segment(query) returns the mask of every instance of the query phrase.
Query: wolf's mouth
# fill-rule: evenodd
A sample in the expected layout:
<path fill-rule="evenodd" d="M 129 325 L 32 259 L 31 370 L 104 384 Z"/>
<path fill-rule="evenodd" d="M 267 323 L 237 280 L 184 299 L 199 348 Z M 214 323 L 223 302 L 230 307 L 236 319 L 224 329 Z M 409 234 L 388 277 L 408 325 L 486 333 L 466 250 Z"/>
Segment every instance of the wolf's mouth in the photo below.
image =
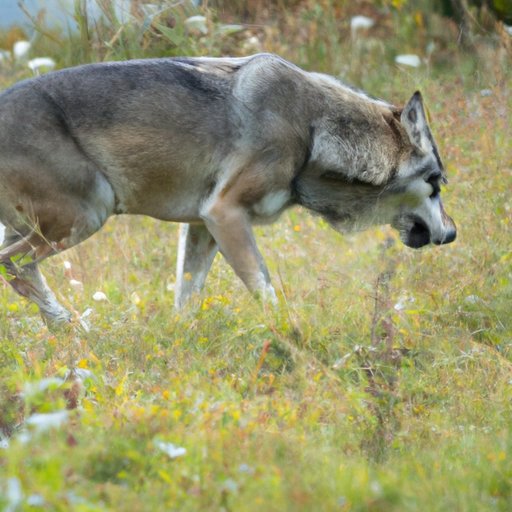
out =
<path fill-rule="evenodd" d="M 392 224 L 392 226 L 400 232 L 400 237 L 403 243 L 407 246 L 416 249 L 420 248 L 431 243 L 431 234 L 429 229 L 425 222 L 417 215 L 411 216 L 404 216 L 396 218 Z"/>
<path fill-rule="evenodd" d="M 409 229 L 405 231 L 403 239 L 405 245 L 409 247 L 417 249 L 429 244 L 431 241 L 431 237 L 430 230 L 421 218 L 414 216 L 416 217 L 411 218 L 412 225 Z"/>

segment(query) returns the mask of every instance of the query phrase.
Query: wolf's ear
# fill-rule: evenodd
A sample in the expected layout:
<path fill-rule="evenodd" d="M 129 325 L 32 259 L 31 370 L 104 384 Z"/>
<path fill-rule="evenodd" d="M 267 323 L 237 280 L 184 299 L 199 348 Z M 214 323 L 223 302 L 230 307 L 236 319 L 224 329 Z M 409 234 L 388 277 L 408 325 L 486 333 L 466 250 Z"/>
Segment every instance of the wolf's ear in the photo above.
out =
<path fill-rule="evenodd" d="M 420 92 L 416 91 L 402 111 L 400 117 L 400 121 L 407 133 L 411 143 L 425 153 L 432 150 L 432 136 L 428 125 L 424 108 L 422 96 Z"/>

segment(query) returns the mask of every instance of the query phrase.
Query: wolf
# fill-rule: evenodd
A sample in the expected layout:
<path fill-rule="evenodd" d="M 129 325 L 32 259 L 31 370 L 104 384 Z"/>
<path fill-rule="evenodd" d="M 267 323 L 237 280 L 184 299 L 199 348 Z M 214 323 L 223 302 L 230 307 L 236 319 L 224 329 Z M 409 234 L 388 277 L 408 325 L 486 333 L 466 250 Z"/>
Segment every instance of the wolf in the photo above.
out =
<path fill-rule="evenodd" d="M 324 218 L 336 231 L 345 232 L 388 223 L 398 230 L 404 244 L 412 248 L 453 242 L 457 227 L 445 211 L 439 194 L 447 175 L 427 121 L 421 94 L 416 92 L 402 108 L 374 98 L 327 75 L 306 71 L 274 54 L 261 54 L 240 58 L 167 58 L 91 64 L 65 69 L 21 82 L 0 93 L 0 220 L 5 227 L 5 238 L 0 251 L 0 264 L 14 290 L 37 304 L 44 320 L 51 325 L 69 322 L 72 315 L 59 303 L 37 267 L 43 259 L 78 244 L 99 230 L 111 215 L 138 214 L 180 223 L 175 304 L 180 309 L 202 287 L 216 252 L 220 251 L 247 288 L 265 301 L 277 301 L 268 272 L 253 235 L 252 225 L 273 222 L 287 209 L 297 204 Z"/>

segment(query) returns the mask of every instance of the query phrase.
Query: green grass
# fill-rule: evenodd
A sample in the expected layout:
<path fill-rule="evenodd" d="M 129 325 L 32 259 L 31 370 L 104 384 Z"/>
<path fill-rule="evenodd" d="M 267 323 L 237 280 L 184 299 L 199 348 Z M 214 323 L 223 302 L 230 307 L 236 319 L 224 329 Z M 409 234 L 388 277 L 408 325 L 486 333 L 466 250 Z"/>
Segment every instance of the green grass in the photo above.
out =
<path fill-rule="evenodd" d="M 347 55 L 347 76 L 373 93 L 400 103 L 419 86 L 426 96 L 436 137 L 451 180 L 443 196 L 446 208 L 460 228 L 456 243 L 414 252 L 402 246 L 390 228 L 342 237 L 300 209 L 289 211 L 277 224 L 256 230 L 259 244 L 268 264 L 281 303 L 275 313 L 254 302 L 220 256 L 216 259 L 205 290 L 185 312 L 177 314 L 172 307 L 177 227 L 146 218 L 122 217 L 111 219 L 102 231 L 75 249 L 47 260 L 41 267 L 63 303 L 80 313 L 91 307 L 91 331 L 48 332 L 34 308 L 4 285 L 0 290 L 0 427 L 9 445 L 0 449 L 0 509 L 68 511 L 423 511 L 508 511 L 512 509 L 512 252 L 512 174 L 511 79 L 497 50 L 489 60 L 452 55 L 451 71 L 440 65 L 404 73 L 377 53 L 358 68 L 347 40 L 305 37 L 304 45 L 286 49 L 297 21 L 290 19 L 290 34 L 270 35 L 269 48 L 308 67 L 340 74 L 341 50 Z M 24 422 L 35 414 L 69 410 L 69 418 L 59 427 L 40 432 Z M 158 441 L 185 448 L 187 453 L 173 459 L 158 447 Z M 2 73 L 3 86 L 24 74 L 21 68 Z M 38 391 L 35 386 L 49 376 L 59 380 Z M 91 297 L 99 290 L 109 299 L 98 303 Z M 80 54 L 75 46 L 65 48 L 65 55 Z M 70 278 L 83 282 L 82 289 L 69 285 Z M 312 11 L 313 23 L 328 23 Z"/>

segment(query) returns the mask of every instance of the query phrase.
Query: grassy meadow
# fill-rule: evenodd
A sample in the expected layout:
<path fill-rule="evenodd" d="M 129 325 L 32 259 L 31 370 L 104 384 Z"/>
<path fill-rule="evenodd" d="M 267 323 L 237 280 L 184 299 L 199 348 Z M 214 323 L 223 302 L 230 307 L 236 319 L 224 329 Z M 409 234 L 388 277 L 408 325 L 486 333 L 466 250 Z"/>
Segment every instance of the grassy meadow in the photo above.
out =
<path fill-rule="evenodd" d="M 34 19 L 40 34 L 34 40 L 30 56 L 50 56 L 62 67 L 88 61 L 159 55 L 242 55 L 261 50 L 275 52 L 306 68 L 327 72 L 399 105 L 418 88 L 423 92 L 450 183 L 443 192 L 444 206 L 459 228 L 454 244 L 415 251 L 404 247 L 389 227 L 343 237 L 301 209 L 290 210 L 276 223 L 255 230 L 279 297 L 277 312 L 256 303 L 221 257 L 217 256 L 203 293 L 182 313 L 173 310 L 173 290 L 178 226 L 140 217 L 113 217 L 101 232 L 77 247 L 47 260 L 40 266 L 62 302 L 79 316 L 86 312 L 89 333 L 77 325 L 52 333 L 41 321 L 36 307 L 15 294 L 6 283 L 0 285 L 0 511 L 228 511 L 512 511 L 512 106 L 511 37 L 498 25 L 491 31 L 482 26 L 473 51 L 464 53 L 457 47 L 457 27 L 436 14 L 418 12 L 405 1 L 379 2 L 385 7 L 362 12 L 377 19 L 375 28 L 351 34 L 350 17 L 359 13 L 359 2 L 304 1 L 284 2 L 222 2 L 223 8 L 175 6 L 152 19 L 138 12 L 128 21 L 118 21 L 106 0 L 96 0 L 105 10 L 105 18 L 93 23 L 77 5 L 78 31 L 68 32 L 45 27 L 43 18 Z M 0 65 L 0 89 L 32 74 L 22 62 L 6 61 Z M 419 68 L 400 67 L 393 62 L 397 53 L 418 53 L 425 61 Z M 185 19 L 198 14 L 206 17 L 207 34 L 187 28 Z M 0 47 L 6 49 L 21 34 L 0 33 Z"/>

